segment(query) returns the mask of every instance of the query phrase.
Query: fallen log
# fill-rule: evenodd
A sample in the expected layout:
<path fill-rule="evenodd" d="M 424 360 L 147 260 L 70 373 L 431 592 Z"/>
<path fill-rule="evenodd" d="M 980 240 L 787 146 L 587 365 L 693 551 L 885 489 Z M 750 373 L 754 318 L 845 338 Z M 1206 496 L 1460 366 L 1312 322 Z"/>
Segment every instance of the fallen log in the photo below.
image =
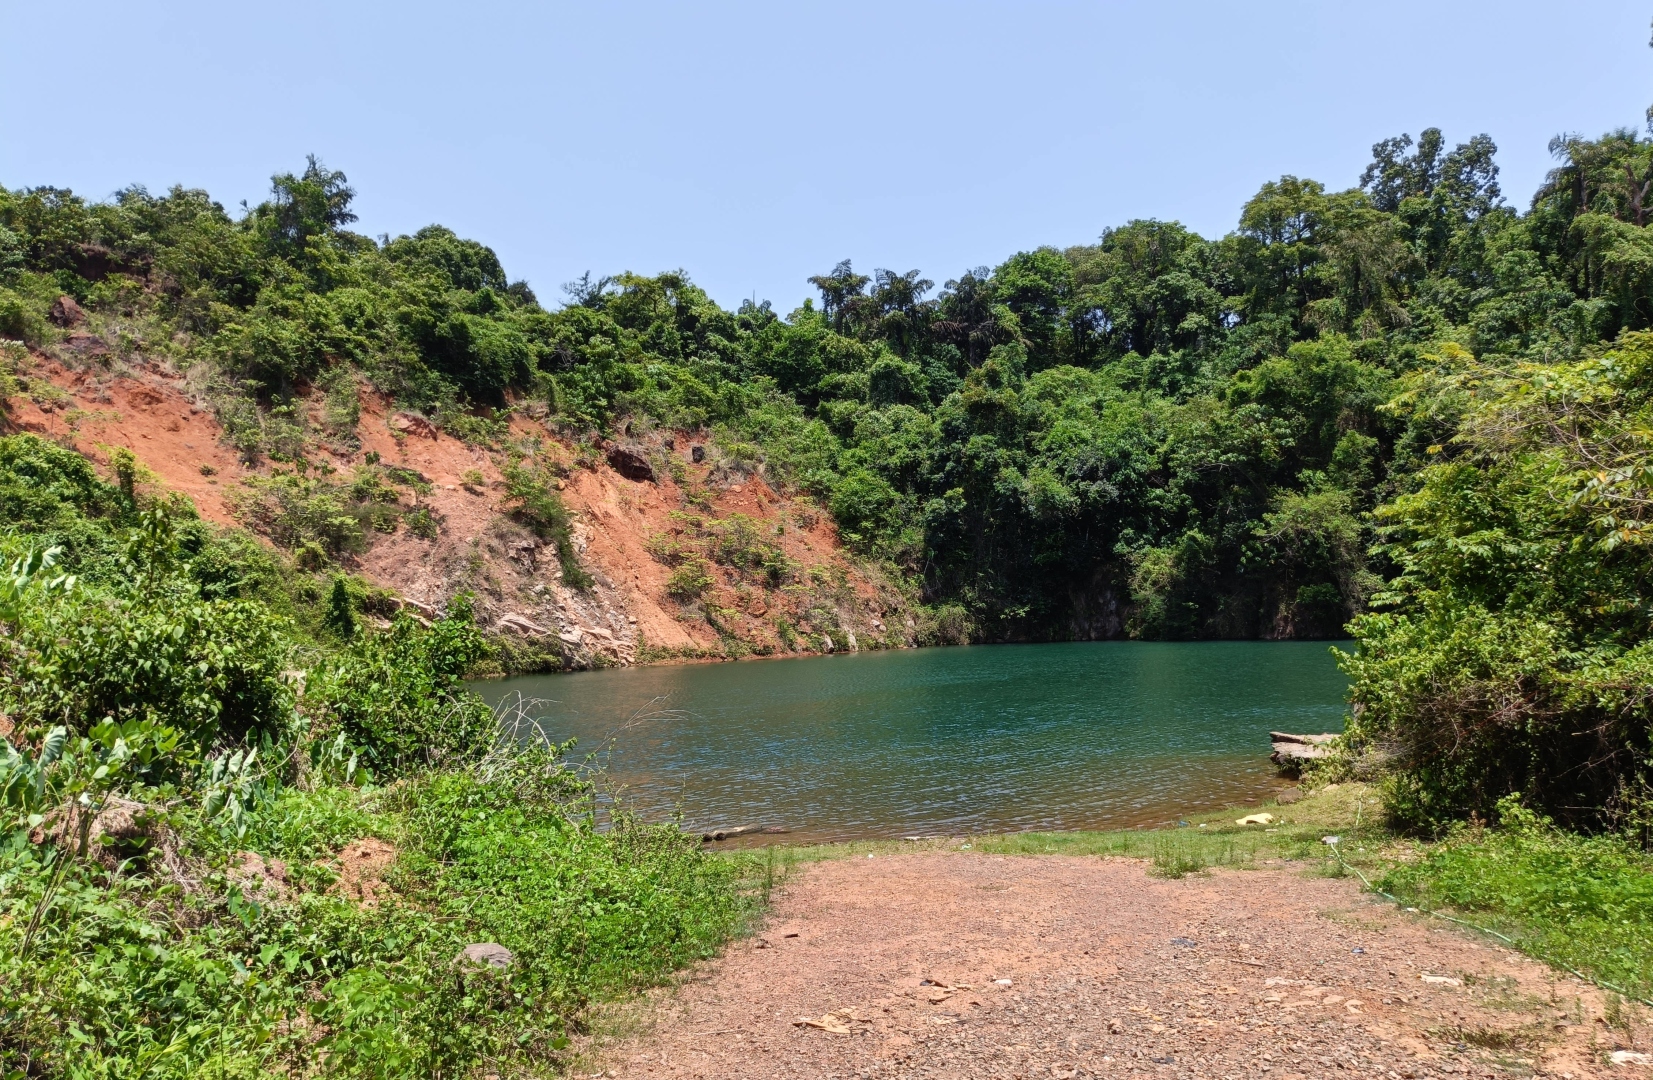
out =
<path fill-rule="evenodd" d="M 1304 761 L 1325 758 L 1332 753 L 1329 744 L 1340 736 L 1336 733 L 1309 735 L 1272 731 L 1270 735 L 1272 746 L 1271 760 L 1276 766 L 1287 769 L 1299 767 Z"/>

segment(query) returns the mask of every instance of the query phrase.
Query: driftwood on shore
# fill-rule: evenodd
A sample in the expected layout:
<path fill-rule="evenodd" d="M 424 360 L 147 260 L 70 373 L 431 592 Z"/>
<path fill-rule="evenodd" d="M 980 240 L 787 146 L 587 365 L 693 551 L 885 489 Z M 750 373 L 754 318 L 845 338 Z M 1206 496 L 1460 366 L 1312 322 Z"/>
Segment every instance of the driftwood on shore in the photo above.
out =
<path fill-rule="evenodd" d="M 779 826 L 761 826 L 749 825 L 737 827 L 720 829 L 705 833 L 702 837 L 702 842 L 709 842 L 720 841 L 740 835 L 757 833 L 770 834 L 783 834 L 789 832 L 787 828 Z"/>
<path fill-rule="evenodd" d="M 1272 745 L 1271 761 L 1282 769 L 1294 769 L 1300 767 L 1303 762 L 1326 757 L 1332 752 L 1328 745 L 1339 736 L 1335 733 L 1327 733 L 1312 735 L 1297 734 L 1274 731 L 1270 733 Z"/>

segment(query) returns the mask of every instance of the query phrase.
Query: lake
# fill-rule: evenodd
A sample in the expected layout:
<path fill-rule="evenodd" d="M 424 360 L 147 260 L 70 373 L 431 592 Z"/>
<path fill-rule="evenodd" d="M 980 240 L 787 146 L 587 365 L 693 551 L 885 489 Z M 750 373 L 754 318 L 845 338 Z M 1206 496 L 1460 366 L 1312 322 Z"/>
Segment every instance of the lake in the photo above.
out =
<path fill-rule="evenodd" d="M 680 811 L 684 827 L 698 831 L 746 825 L 783 827 L 790 841 L 1152 825 L 1200 811 L 1254 801 L 1283 786 L 1268 759 L 1270 729 L 1309 732 L 1342 730 L 1346 685 L 1326 642 L 1088 642 L 936 648 L 804 658 L 631 668 L 496 680 L 476 686 L 492 702 L 524 694 L 547 735 L 580 740 L 576 758 L 596 752 L 632 807 L 651 821 Z"/>

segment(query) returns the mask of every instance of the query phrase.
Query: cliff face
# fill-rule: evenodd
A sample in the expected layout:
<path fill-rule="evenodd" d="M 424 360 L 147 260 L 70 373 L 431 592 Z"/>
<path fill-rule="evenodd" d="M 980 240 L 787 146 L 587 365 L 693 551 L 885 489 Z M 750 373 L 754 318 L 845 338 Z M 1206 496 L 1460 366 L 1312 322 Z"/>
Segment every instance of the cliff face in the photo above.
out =
<path fill-rule="evenodd" d="M 677 658 L 713 658 L 900 647 L 913 645 L 915 626 L 902 593 L 878 573 L 849 559 L 829 518 L 810 502 L 775 492 L 757 471 L 728 462 L 702 433 L 653 431 L 602 444 L 577 441 L 521 414 L 512 416 L 507 437 L 484 444 L 457 439 L 363 388 L 353 431 L 324 423 L 322 395 L 304 398 L 307 475 L 338 490 L 371 469 L 406 479 L 411 488 L 384 496 L 397 508 L 420 511 L 436 527 L 414 531 L 381 514 L 389 529 L 365 528 L 365 549 L 335 554 L 336 564 L 424 610 L 438 609 L 459 591 L 474 594 L 480 624 L 499 638 L 506 667 L 579 668 Z M 249 494 L 293 468 L 279 463 L 248 464 L 226 440 L 223 426 L 189 380 L 160 366 L 105 367 L 35 354 L 6 410 L 9 431 L 32 431 L 69 446 L 107 467 L 114 447 L 131 449 L 153 485 L 188 496 L 204 519 L 269 535 L 274 531 L 248 508 Z M 555 547 L 515 520 L 505 494 L 504 470 L 525 445 L 545 464 L 571 517 L 571 546 L 590 584 L 567 582 Z"/>

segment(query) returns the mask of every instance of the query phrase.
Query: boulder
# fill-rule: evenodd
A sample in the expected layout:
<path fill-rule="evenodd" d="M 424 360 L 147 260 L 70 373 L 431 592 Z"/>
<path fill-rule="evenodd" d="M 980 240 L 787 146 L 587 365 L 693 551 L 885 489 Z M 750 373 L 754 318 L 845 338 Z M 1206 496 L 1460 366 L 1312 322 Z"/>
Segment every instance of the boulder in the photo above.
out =
<path fill-rule="evenodd" d="M 415 613 L 427 620 L 433 621 L 438 618 L 438 610 L 433 606 L 404 596 L 397 601 L 397 607 L 410 609 Z"/>
<path fill-rule="evenodd" d="M 534 637 L 543 637 L 550 636 L 551 632 L 522 615 L 517 613 L 508 613 L 498 618 L 498 629 L 511 631 L 523 636 Z"/>
<path fill-rule="evenodd" d="M 514 955 L 503 946 L 493 942 L 467 944 L 454 958 L 456 964 L 474 970 L 483 970 L 490 969 L 502 971 L 510 967 L 514 960 Z"/>
<path fill-rule="evenodd" d="M 434 440 L 438 438 L 437 428 L 427 419 L 419 415 L 405 412 L 398 412 L 389 419 L 389 426 L 395 431 L 405 434 Z"/>
<path fill-rule="evenodd" d="M 83 310 L 73 298 L 67 295 L 60 295 L 53 303 L 49 309 L 48 318 L 55 324 L 61 327 L 69 327 L 77 325 L 85 320 L 86 316 Z"/>
<path fill-rule="evenodd" d="M 608 447 L 605 454 L 608 464 L 617 472 L 630 480 L 652 482 L 656 479 L 654 467 L 645 454 L 636 448 L 616 445 Z"/>

